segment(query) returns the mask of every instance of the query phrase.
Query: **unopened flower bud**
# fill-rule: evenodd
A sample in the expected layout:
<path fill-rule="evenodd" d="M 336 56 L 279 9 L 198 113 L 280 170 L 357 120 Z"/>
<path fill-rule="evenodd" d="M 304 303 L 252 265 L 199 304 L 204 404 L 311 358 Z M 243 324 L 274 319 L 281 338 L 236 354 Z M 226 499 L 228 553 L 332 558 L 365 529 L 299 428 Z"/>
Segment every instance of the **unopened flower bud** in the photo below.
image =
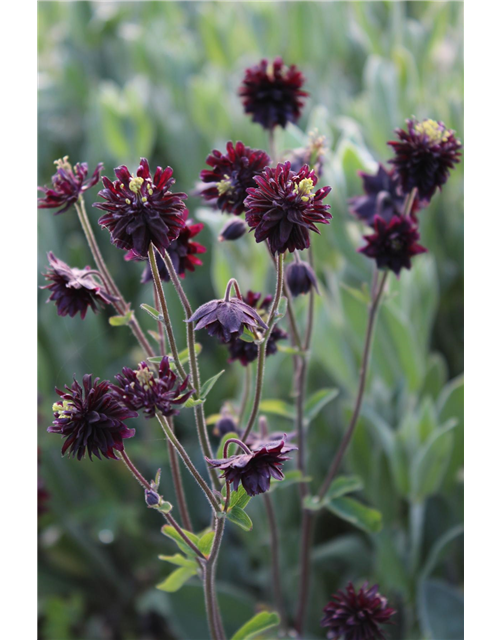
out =
<path fill-rule="evenodd" d="M 160 502 L 160 496 L 154 491 L 149 490 L 145 490 L 145 500 L 148 507 L 153 507 L 157 506 Z"/>
<path fill-rule="evenodd" d="M 313 287 L 318 292 L 317 280 L 313 268 L 307 263 L 301 260 L 293 262 L 286 267 L 285 276 L 288 287 L 293 297 L 296 297 L 300 294 L 306 294 L 310 292 Z"/>
<path fill-rule="evenodd" d="M 248 228 L 244 220 L 235 216 L 228 221 L 224 226 L 221 231 L 219 237 L 219 241 L 231 240 L 236 240 L 243 236 L 247 232 Z"/>
<path fill-rule="evenodd" d="M 221 416 L 214 426 L 213 433 L 216 437 L 222 438 L 229 433 L 239 433 L 239 431 L 236 423 L 228 409 L 225 406 L 221 411 Z"/>

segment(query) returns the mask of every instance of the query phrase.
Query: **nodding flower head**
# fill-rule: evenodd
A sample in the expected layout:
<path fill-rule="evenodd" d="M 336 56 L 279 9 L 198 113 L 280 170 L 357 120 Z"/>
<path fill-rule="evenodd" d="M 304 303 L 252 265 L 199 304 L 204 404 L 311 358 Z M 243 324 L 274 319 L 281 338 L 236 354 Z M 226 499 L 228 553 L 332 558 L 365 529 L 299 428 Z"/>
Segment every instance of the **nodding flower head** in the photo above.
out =
<path fill-rule="evenodd" d="M 186 402 L 193 392 L 192 390 L 186 391 L 189 380 L 187 376 L 184 381 L 180 382 L 175 373 L 171 370 L 168 357 L 164 356 L 160 364 L 158 375 L 154 373 L 146 362 L 140 362 L 136 371 L 124 366 L 121 374 L 115 375 L 118 385 L 112 385 L 112 389 L 116 395 L 126 406 L 135 411 L 143 410 L 144 416 L 149 419 L 154 418 L 157 411 L 167 417 L 179 413 L 178 407 Z"/>
<path fill-rule="evenodd" d="M 363 254 L 376 260 L 377 268 L 382 269 L 390 269 L 398 276 L 402 268 L 411 269 L 411 257 L 428 251 L 418 243 L 420 236 L 417 226 L 407 217 L 395 216 L 388 222 L 376 215 L 374 223 L 375 234 L 363 236 L 368 244 L 358 250 Z"/>
<path fill-rule="evenodd" d="M 117 459 L 114 451 L 123 451 L 123 440 L 134 436 L 135 430 L 127 427 L 124 421 L 130 418 L 137 417 L 137 413 L 124 405 L 116 396 L 109 381 L 99 382 L 98 378 L 92 381 L 92 375 L 88 374 L 83 377 L 83 389 L 75 379 L 71 386 L 62 391 L 56 388 L 61 400 L 53 405 L 54 419 L 53 424 L 47 428 L 47 432 L 60 434 L 65 440 L 62 450 L 63 456 L 69 449 L 69 455 L 80 460 L 87 451 L 91 461 L 93 456 Z"/>
<path fill-rule="evenodd" d="M 222 342 L 227 343 L 233 338 L 239 337 L 243 332 L 245 328 L 252 332 L 259 328 L 263 330 L 267 330 L 268 326 L 254 309 L 243 301 L 236 297 L 219 300 L 213 300 L 199 307 L 186 322 L 196 322 L 195 330 L 206 328 L 209 335 L 219 338 Z"/>
<path fill-rule="evenodd" d="M 247 222 L 250 228 L 255 231 L 256 242 L 268 241 L 272 253 L 306 249 L 310 246 L 309 231 L 319 232 L 315 224 L 328 224 L 332 214 L 328 213 L 330 206 L 322 202 L 330 191 L 330 186 L 313 191 L 318 179 L 306 164 L 297 172 L 292 171 L 290 161 L 273 168 L 267 167 L 263 173 L 254 179 L 258 186 L 247 190 L 248 196 L 245 201 Z"/>
<path fill-rule="evenodd" d="M 244 212 L 244 202 L 247 188 L 255 186 L 254 177 L 262 172 L 264 168 L 270 164 L 270 158 L 264 151 L 247 147 L 241 142 L 237 142 L 235 147 L 231 141 L 227 143 L 225 154 L 214 149 L 205 162 L 212 168 L 200 171 L 200 179 L 209 185 L 198 192 L 203 198 L 211 203 L 216 203 L 217 208 L 225 213 L 239 215 Z"/>
<path fill-rule="evenodd" d="M 418 191 L 418 196 L 423 200 L 430 200 L 437 189 L 441 189 L 448 179 L 450 172 L 460 160 L 461 142 L 455 136 L 455 132 L 447 128 L 443 123 L 428 119 L 421 122 L 414 119 L 407 120 L 408 132 L 401 128 L 394 131 L 400 140 L 387 142 L 393 149 L 395 155 L 389 162 L 393 164 L 404 192 L 408 193 L 415 187 Z"/>
<path fill-rule="evenodd" d="M 353 585 L 350 581 L 345 590 L 339 590 L 332 595 L 332 599 L 324 609 L 324 615 L 321 621 L 321 626 L 327 629 L 327 639 L 332 640 L 373 640 L 386 638 L 380 626 L 386 624 L 392 624 L 390 619 L 395 615 L 395 610 L 389 607 L 387 599 L 378 592 L 378 584 L 369 588 L 366 581 L 357 593 Z"/>
<path fill-rule="evenodd" d="M 103 166 L 102 162 L 98 164 L 91 177 L 87 179 L 88 171 L 88 167 L 87 163 L 77 163 L 73 168 L 69 162 L 68 156 L 54 162 L 57 168 L 56 172 L 52 177 L 52 187 L 38 187 L 38 189 L 44 193 L 45 197 L 38 199 L 38 208 L 57 208 L 61 207 L 55 214 L 59 214 L 68 210 L 71 206 L 77 202 L 81 194 L 96 184 L 99 180 Z"/>
<path fill-rule="evenodd" d="M 293 261 L 286 267 L 285 274 L 286 282 L 292 296 L 296 297 L 301 294 L 308 294 L 313 288 L 318 294 L 318 288 L 316 276 L 314 270 L 308 263 L 299 259 Z"/>
<path fill-rule="evenodd" d="M 222 229 L 218 237 L 219 241 L 233 241 L 238 239 L 244 235 L 248 231 L 248 227 L 243 219 L 233 216 L 226 223 Z"/>
<path fill-rule="evenodd" d="M 295 123 L 300 118 L 305 98 L 309 94 L 301 89 L 304 83 L 304 77 L 294 64 L 289 67 L 285 66 L 281 58 L 277 57 L 272 63 L 265 59 L 261 60 L 257 65 L 246 69 L 243 82 L 239 90 L 239 94 L 242 99 L 245 113 L 251 115 L 253 121 L 260 124 L 266 129 L 272 129 L 276 126 L 286 127 L 288 122 Z"/>
<path fill-rule="evenodd" d="M 252 496 L 269 491 L 271 479 L 284 480 L 284 475 L 281 469 L 284 462 L 291 458 L 283 454 L 285 454 L 297 448 L 292 445 L 286 445 L 286 434 L 278 441 L 265 442 L 256 448 L 247 452 L 221 459 L 206 459 L 209 465 L 222 471 L 221 477 L 231 484 L 234 491 L 238 489 L 239 483 L 241 482 L 247 494 Z"/>
<path fill-rule="evenodd" d="M 114 170 L 117 178 L 114 182 L 103 176 L 104 189 L 97 194 L 106 201 L 93 204 L 94 206 L 106 212 L 99 220 L 101 227 L 108 229 L 111 235 L 111 242 L 121 249 L 128 251 L 132 250 L 141 257 L 147 257 L 151 242 L 160 250 L 166 250 L 179 235 L 185 226 L 184 212 L 185 208 L 183 201 L 188 197 L 183 193 L 173 193 L 170 189 L 175 182 L 172 169 L 157 167 L 154 176 L 150 174 L 148 161 L 142 157 L 136 175 L 130 173 L 126 166 L 121 166 Z"/>
<path fill-rule="evenodd" d="M 88 265 L 83 269 L 71 268 L 51 252 L 48 253 L 49 267 L 43 277 L 50 283 L 40 288 L 50 290 L 51 294 L 47 301 L 53 301 L 56 305 L 58 315 L 63 316 L 68 315 L 73 318 L 78 312 L 84 319 L 89 307 L 96 314 L 98 307 L 102 307 L 113 302 L 117 299 L 108 293 L 93 277 L 93 272 Z"/>

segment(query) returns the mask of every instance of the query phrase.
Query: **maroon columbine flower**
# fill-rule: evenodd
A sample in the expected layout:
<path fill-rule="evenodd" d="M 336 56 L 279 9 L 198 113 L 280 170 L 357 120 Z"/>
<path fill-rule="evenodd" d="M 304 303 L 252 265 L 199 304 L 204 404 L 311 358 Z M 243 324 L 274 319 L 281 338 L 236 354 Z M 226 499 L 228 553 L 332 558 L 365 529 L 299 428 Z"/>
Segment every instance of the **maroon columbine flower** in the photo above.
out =
<path fill-rule="evenodd" d="M 143 410 L 144 416 L 149 419 L 154 418 L 157 410 L 165 416 L 176 415 L 179 411 L 176 406 L 184 404 L 192 394 L 192 390 L 185 392 L 188 384 L 188 376 L 180 385 L 175 373 L 170 369 L 169 358 L 164 356 L 160 364 L 157 378 L 146 362 L 141 362 L 136 371 L 124 366 L 121 374 L 114 376 L 119 384 L 111 386 L 119 399 L 129 408 L 135 411 Z"/>
<path fill-rule="evenodd" d="M 63 316 L 68 315 L 73 318 L 79 312 L 84 319 L 89 306 L 95 314 L 100 306 L 112 303 L 116 298 L 105 291 L 103 287 L 97 283 L 93 277 L 94 271 L 88 266 L 83 269 L 71 268 L 49 251 L 48 256 L 50 266 L 44 275 L 45 279 L 52 282 L 40 288 L 51 290 L 51 295 L 46 302 L 55 301 L 58 315 Z"/>
<path fill-rule="evenodd" d="M 449 176 L 449 172 L 460 159 L 461 142 L 454 136 L 454 131 L 447 129 L 443 123 L 428 119 L 421 122 L 414 119 L 407 120 L 408 132 L 402 129 L 394 130 L 400 140 L 387 142 L 395 151 L 395 157 L 388 161 L 394 165 L 404 192 L 408 193 L 414 188 L 418 188 L 418 195 L 421 199 L 430 200 L 437 188 L 442 188 Z"/>
<path fill-rule="evenodd" d="M 232 142 L 227 142 L 227 154 L 214 149 L 205 162 L 213 169 L 206 169 L 201 171 L 200 176 L 201 180 L 209 185 L 207 188 L 200 190 L 199 194 L 206 200 L 215 204 L 223 212 L 238 215 L 244 212 L 244 201 L 247 195 L 246 189 L 255 185 L 254 176 L 260 174 L 264 168 L 270 164 L 270 158 L 264 151 L 252 149 L 237 141 L 235 148 Z"/>
<path fill-rule="evenodd" d="M 245 328 L 252 331 L 259 327 L 266 331 L 268 327 L 255 310 L 237 297 L 233 297 L 227 299 L 213 300 L 199 307 L 194 313 L 186 322 L 196 322 L 195 330 L 206 328 L 209 334 L 218 338 L 224 343 L 228 343 L 232 338 L 239 337 L 243 332 Z"/>
<path fill-rule="evenodd" d="M 186 208 L 182 215 L 185 225 L 181 231 L 177 239 L 171 242 L 167 250 L 177 274 L 184 279 L 186 271 L 194 272 L 195 267 L 203 264 L 196 254 L 206 253 L 206 247 L 192 240 L 195 236 L 199 234 L 204 227 L 204 223 L 196 223 L 192 220 L 188 218 L 189 212 Z M 170 282 L 170 277 L 164 261 L 156 250 L 155 256 L 160 278 L 166 282 Z M 149 262 L 142 273 L 141 282 L 146 283 L 150 282 L 153 278 Z M 133 249 L 125 255 L 125 260 L 142 261 L 146 259 L 137 254 Z"/>
<path fill-rule="evenodd" d="M 374 223 L 375 234 L 364 236 L 368 244 L 358 250 L 358 251 L 375 260 L 379 269 L 390 269 L 398 276 L 402 268 L 411 269 L 411 258 L 415 255 L 428 251 L 416 242 L 421 238 L 417 227 L 408 217 L 394 216 L 388 223 L 380 217 L 376 215 Z"/>
<path fill-rule="evenodd" d="M 304 77 L 295 65 L 286 68 L 281 58 L 277 57 L 271 64 L 265 58 L 258 64 L 246 70 L 244 80 L 239 92 L 243 102 L 245 113 L 252 115 L 252 121 L 259 123 L 266 129 L 272 129 L 278 125 L 285 128 L 288 122 L 296 123 L 299 118 L 304 104 L 303 98 L 310 94 L 300 89 L 304 83 Z"/>
<path fill-rule="evenodd" d="M 56 390 L 63 402 L 53 404 L 53 409 L 55 418 L 52 425 L 48 427 L 47 432 L 61 434 L 66 440 L 62 448 L 62 456 L 69 448 L 69 455 L 81 459 L 85 454 L 86 449 L 91 460 L 93 454 L 100 459 L 102 454 L 105 458 L 119 459 L 115 456 L 114 450 L 123 451 L 123 440 L 134 436 L 136 430 L 128 428 L 123 421 L 138 416 L 137 412 L 131 410 L 118 400 L 109 381 L 100 382 L 98 377 L 93 382 L 90 373 L 83 376 L 83 389 L 75 379 L 71 387 L 65 387 L 66 391 Z"/>
<path fill-rule="evenodd" d="M 316 276 L 312 267 L 306 262 L 299 259 L 289 264 L 286 268 L 285 273 L 286 282 L 292 296 L 296 297 L 301 294 L 307 294 L 314 288 L 319 294 Z"/>
<path fill-rule="evenodd" d="M 172 241 L 176 240 L 185 225 L 183 217 L 185 207 L 183 201 L 188 197 L 183 193 L 173 193 L 169 190 L 175 182 L 172 169 L 168 167 L 164 170 L 158 166 L 153 177 L 151 177 L 148 161 L 142 157 L 135 177 L 124 165 L 114 169 L 117 179 L 113 182 L 106 177 L 102 178 L 104 189 L 97 194 L 107 202 L 92 205 L 106 212 L 98 221 L 101 226 L 108 229 L 111 235 L 111 242 L 119 248 L 128 251 L 132 249 L 141 257 L 147 257 L 149 246 L 151 242 L 160 250 L 168 248 Z"/>
<path fill-rule="evenodd" d="M 359 172 L 362 181 L 365 195 L 352 197 L 348 200 L 350 212 L 368 225 L 373 227 L 376 214 L 389 223 L 393 215 L 402 215 L 404 210 L 405 195 L 402 190 L 399 178 L 396 174 L 394 169 L 388 171 L 380 162 L 377 174 L 373 175 Z M 418 196 L 414 201 L 412 207 L 412 219 L 416 219 L 415 213 L 420 207 Z"/>
<path fill-rule="evenodd" d="M 247 222 L 250 228 L 255 230 L 255 238 L 258 243 L 268 239 L 270 249 L 273 253 L 306 249 L 310 246 L 309 230 L 319 233 L 316 223 L 328 224 L 328 219 L 332 217 L 328 212 L 330 205 L 323 204 L 323 200 L 331 190 L 329 186 L 318 189 L 314 194 L 313 190 L 318 178 L 305 164 L 298 172 L 291 171 L 290 161 L 273 168 L 267 167 L 261 175 L 254 177 L 258 187 L 247 189 L 248 196 L 245 201 Z"/>
<path fill-rule="evenodd" d="M 387 599 L 378 593 L 378 584 L 368 589 L 368 581 L 363 585 L 357 593 L 351 582 L 347 586 L 345 592 L 339 589 L 336 594 L 332 594 L 332 599 L 324 609 L 324 615 L 320 625 L 328 629 L 327 638 L 331 640 L 370 640 L 382 639 L 386 637 L 379 626 L 383 624 L 392 624 L 390 618 L 395 614 L 395 610 L 389 607 Z"/>
<path fill-rule="evenodd" d="M 229 362 L 239 360 L 244 367 L 258 358 L 258 346 L 253 342 L 248 342 L 237 337 L 233 337 L 228 344 L 229 351 L 230 355 Z M 243 298 L 244 302 L 257 311 L 261 317 L 268 313 L 270 305 L 272 301 L 272 296 L 268 295 L 261 300 L 261 293 L 256 293 L 249 290 Z M 266 357 L 274 354 L 278 352 L 277 342 L 287 338 L 289 335 L 274 324 L 266 346 Z"/>
<path fill-rule="evenodd" d="M 222 229 L 219 235 L 218 239 L 220 242 L 225 241 L 233 241 L 238 239 L 244 235 L 248 231 L 248 227 L 243 219 L 233 216 L 232 218 L 228 220 Z"/>
<path fill-rule="evenodd" d="M 284 462 L 291 458 L 283 455 L 297 448 L 293 445 L 289 446 L 285 444 L 287 435 L 283 435 L 280 441 L 264 442 L 260 447 L 250 453 L 240 454 L 221 459 L 206 459 L 209 465 L 223 471 L 221 477 L 231 484 L 234 491 L 238 489 L 240 481 L 248 495 L 253 496 L 268 491 L 270 487 L 271 476 L 279 481 L 285 478 L 281 468 Z"/>
<path fill-rule="evenodd" d="M 87 179 L 88 171 L 88 167 L 87 163 L 78 163 L 72 168 L 68 160 L 68 156 L 53 162 L 57 167 L 57 171 L 52 177 L 52 188 L 46 187 L 38 187 L 39 190 L 45 192 L 45 197 L 38 199 L 38 208 L 55 208 L 62 207 L 55 215 L 65 212 L 73 205 L 84 192 L 95 185 L 99 180 L 103 164 L 99 163 L 93 173 L 91 178 Z"/>
<path fill-rule="evenodd" d="M 240 434 L 240 431 L 231 413 L 225 405 L 221 410 L 220 417 L 217 421 L 214 427 L 213 431 L 213 435 L 219 438 L 223 438 L 227 433 L 233 433 Z"/>

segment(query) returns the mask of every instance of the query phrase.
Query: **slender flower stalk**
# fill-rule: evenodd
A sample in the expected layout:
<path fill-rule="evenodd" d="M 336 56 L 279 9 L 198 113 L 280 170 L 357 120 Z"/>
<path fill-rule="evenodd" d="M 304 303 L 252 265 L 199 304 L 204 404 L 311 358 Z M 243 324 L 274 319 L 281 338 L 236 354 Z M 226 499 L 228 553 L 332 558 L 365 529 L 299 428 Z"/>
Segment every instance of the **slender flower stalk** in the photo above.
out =
<path fill-rule="evenodd" d="M 181 521 L 184 528 L 190 531 L 193 531 L 192 523 L 190 517 L 182 479 L 181 471 L 179 465 L 177 456 L 178 455 L 171 441 L 167 439 L 174 488 L 181 517 Z M 171 429 L 174 434 L 174 424 L 172 418 L 167 418 L 167 420 Z"/>
<path fill-rule="evenodd" d="M 81 195 L 75 205 L 80 222 L 95 262 L 109 292 L 119 299 L 114 305 L 117 311 L 121 315 L 126 314 L 129 310 L 130 306 L 123 297 L 109 271 L 98 246 L 86 212 L 84 201 Z M 148 357 L 154 356 L 155 354 L 147 338 L 143 332 L 133 312 L 128 324 L 132 332 Z"/>
<path fill-rule="evenodd" d="M 286 630 L 287 625 L 286 618 L 286 612 L 281 584 L 280 556 L 279 537 L 277 521 L 271 496 L 266 493 L 263 496 L 269 527 L 272 566 L 273 586 L 275 604 L 280 616 L 280 624 L 283 630 Z"/>
<path fill-rule="evenodd" d="M 205 601 L 211 640 L 226 640 L 225 634 L 218 604 L 215 582 L 217 560 L 221 545 L 224 530 L 225 518 L 217 518 L 215 524 L 215 534 L 211 552 L 204 569 L 204 583 Z"/>
<path fill-rule="evenodd" d="M 276 313 L 281 299 L 283 287 L 283 277 L 284 271 L 283 267 L 284 259 L 284 254 L 280 253 L 276 259 L 277 265 L 277 273 L 276 288 L 274 297 L 268 320 L 268 328 L 265 333 L 263 340 L 258 347 L 257 372 L 254 400 L 252 406 L 252 410 L 241 441 L 245 442 L 256 420 L 258 414 L 262 393 L 264 377 L 266 346 L 274 323 Z"/>
<path fill-rule="evenodd" d="M 251 372 L 251 366 L 246 366 L 248 367 L 243 367 L 244 371 L 244 382 L 243 393 L 240 405 L 238 421 L 238 426 L 241 427 L 242 426 L 246 410 L 247 404 L 251 389 L 251 381 L 252 377 Z"/>
<path fill-rule="evenodd" d="M 157 324 L 158 332 L 159 343 L 160 355 L 166 355 L 165 335 L 163 322 L 160 319 Z M 154 293 L 154 297 L 155 307 L 158 312 L 161 313 L 161 305 L 156 286 L 154 286 L 153 289 Z"/>
<path fill-rule="evenodd" d="M 160 511 L 160 512 L 170 525 L 174 527 L 179 534 L 183 539 L 196 554 L 200 559 L 205 560 L 205 558 L 202 553 L 183 531 L 171 514 Z M 120 454 L 123 461 L 130 471 L 146 491 L 152 491 L 153 488 L 137 469 L 128 456 L 124 449 Z"/>
<path fill-rule="evenodd" d="M 195 345 L 194 324 L 189 322 L 187 324 L 187 342 L 189 357 L 190 369 L 192 384 L 195 391 L 195 398 L 200 398 L 201 382 Z M 190 318 L 192 314 L 192 309 L 170 257 L 167 252 L 160 253 L 169 273 L 171 281 L 177 293 L 183 307 L 186 319 Z M 201 447 L 205 457 L 212 457 L 212 451 L 209 439 L 203 404 L 199 404 L 194 407 L 195 418 L 198 435 Z M 216 472 L 208 466 L 213 488 L 219 489 L 220 485 Z"/>

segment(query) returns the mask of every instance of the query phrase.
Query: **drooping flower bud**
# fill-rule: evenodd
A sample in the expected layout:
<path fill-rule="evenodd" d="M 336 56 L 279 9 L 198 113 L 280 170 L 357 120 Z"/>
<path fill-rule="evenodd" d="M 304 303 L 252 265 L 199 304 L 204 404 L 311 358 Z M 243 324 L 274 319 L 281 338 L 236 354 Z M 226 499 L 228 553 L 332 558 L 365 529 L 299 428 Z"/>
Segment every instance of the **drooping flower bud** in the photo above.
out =
<path fill-rule="evenodd" d="M 233 217 L 225 224 L 220 233 L 218 237 L 219 241 L 231 241 L 236 240 L 243 236 L 248 230 L 248 228 L 244 220 L 237 217 Z"/>
<path fill-rule="evenodd" d="M 316 276 L 312 267 L 306 262 L 299 259 L 291 263 L 286 267 L 285 276 L 287 285 L 293 297 L 296 297 L 301 294 L 307 294 L 314 288 L 319 294 Z"/>

